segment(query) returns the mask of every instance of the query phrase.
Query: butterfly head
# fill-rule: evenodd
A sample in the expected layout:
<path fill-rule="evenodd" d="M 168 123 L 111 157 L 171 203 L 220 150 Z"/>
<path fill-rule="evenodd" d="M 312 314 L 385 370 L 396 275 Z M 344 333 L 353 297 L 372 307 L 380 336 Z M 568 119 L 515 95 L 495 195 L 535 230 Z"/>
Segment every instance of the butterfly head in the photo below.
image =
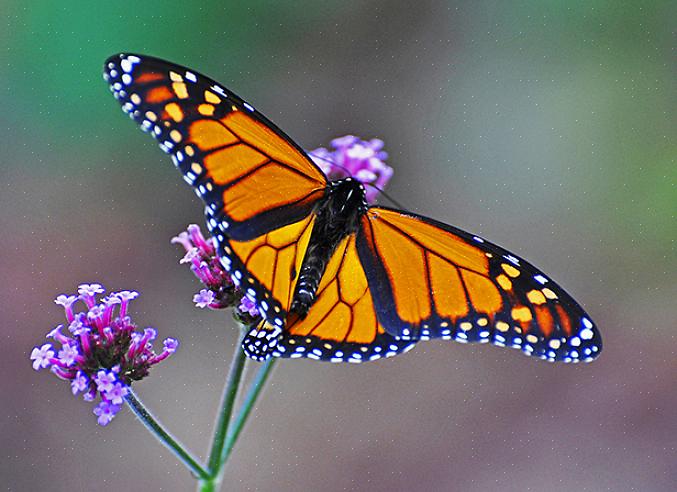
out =
<path fill-rule="evenodd" d="M 352 229 L 351 225 L 365 213 L 368 208 L 368 204 L 366 198 L 366 191 L 362 183 L 358 180 L 354 178 L 349 177 L 344 179 L 330 182 L 328 188 L 328 198 L 326 202 L 328 208 L 332 216 L 333 221 L 347 223 L 348 229 Z"/>

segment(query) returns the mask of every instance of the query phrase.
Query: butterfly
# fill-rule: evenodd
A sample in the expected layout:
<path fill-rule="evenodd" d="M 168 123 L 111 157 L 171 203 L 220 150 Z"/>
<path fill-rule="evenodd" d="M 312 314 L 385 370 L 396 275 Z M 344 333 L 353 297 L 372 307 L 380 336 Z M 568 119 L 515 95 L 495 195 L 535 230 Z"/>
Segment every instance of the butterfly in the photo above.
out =
<path fill-rule="evenodd" d="M 152 134 L 206 206 L 205 211 L 208 227 L 216 242 L 221 262 L 244 293 L 257 304 L 262 318 L 243 339 L 243 350 L 256 361 L 271 357 L 308 358 L 338 362 L 363 362 L 408 351 L 417 341 L 439 338 L 465 343 L 476 342 L 518 348 L 525 354 L 550 361 L 576 362 L 593 360 L 600 352 L 603 344 L 597 328 L 579 304 L 551 279 L 526 261 L 480 237 L 418 214 L 383 206 L 368 206 L 363 183 L 351 177 L 331 182 L 303 149 L 255 108 L 218 83 L 190 69 L 148 56 L 119 54 L 105 61 L 104 78 L 124 111 L 146 131 Z"/>

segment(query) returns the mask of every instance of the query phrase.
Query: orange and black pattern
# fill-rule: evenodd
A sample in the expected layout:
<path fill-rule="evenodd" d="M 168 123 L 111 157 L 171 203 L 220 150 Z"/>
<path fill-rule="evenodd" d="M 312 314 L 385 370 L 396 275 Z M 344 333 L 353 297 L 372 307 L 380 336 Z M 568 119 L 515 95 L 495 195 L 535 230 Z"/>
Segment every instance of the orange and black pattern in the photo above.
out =
<path fill-rule="evenodd" d="M 236 284 L 258 303 L 260 310 L 271 324 L 282 327 L 292 289 L 290 270 L 305 254 L 305 245 L 296 234 L 299 223 L 310 229 L 309 217 L 317 201 L 322 198 L 327 182 L 323 173 L 290 138 L 247 103 L 209 78 L 180 66 L 150 57 L 134 55 L 116 55 L 106 61 L 104 75 L 114 95 L 126 113 L 157 140 L 162 150 L 171 155 L 173 162 L 206 205 L 205 212 L 209 230 L 216 239 L 220 258 Z M 242 258 L 253 247 L 257 248 L 252 257 Z M 287 276 L 286 283 L 278 279 Z"/>
<path fill-rule="evenodd" d="M 263 318 L 247 335 L 242 346 L 249 357 L 262 361 L 270 356 L 356 362 L 391 356 L 409 350 L 417 341 L 435 338 L 509 346 L 548 361 L 576 362 L 593 360 L 602 350 L 601 336 L 587 314 L 565 291 L 529 263 L 479 237 L 425 217 L 384 207 L 367 207 L 363 187 L 349 178 L 328 184 L 326 176 L 294 142 L 253 107 L 212 80 L 186 68 L 157 59 L 135 55 L 117 55 L 106 61 L 104 77 L 125 111 L 146 131 L 152 134 L 205 203 L 208 228 L 216 240 L 221 261 L 237 285 L 257 304 Z M 317 263 L 319 249 L 325 253 L 317 283 L 299 283 L 299 274 L 311 259 Z M 297 293 L 307 285 L 313 285 L 312 302 L 307 312 L 293 311 Z M 321 237 L 324 231 L 340 232 L 329 247 Z M 338 189 L 353 197 L 350 207 L 342 205 Z M 346 220 L 333 228 L 339 210 Z"/>
<path fill-rule="evenodd" d="M 249 356 L 258 360 L 264 360 L 270 351 L 272 355 L 293 358 L 307 357 L 312 359 L 338 362 L 345 361 L 355 363 L 392 356 L 410 349 L 416 344 L 414 340 L 396 337 L 386 332 L 378 319 L 365 273 L 357 253 L 354 234 L 347 237 L 338 245 L 329 262 L 319 285 L 317 298 L 305 319 L 293 313 L 287 320 L 284 336 L 275 341 L 278 330 L 270 323 L 261 323 L 248 334 L 243 344 Z M 269 344 L 262 343 L 262 338 L 271 339 Z"/>
<path fill-rule="evenodd" d="M 212 216 L 229 237 L 238 240 L 247 240 L 306 217 L 326 188 L 326 178 L 298 146 L 249 104 L 208 78 L 186 69 L 157 59 L 132 55 L 118 55 L 107 60 L 104 75 L 121 106 L 144 130 L 151 133 L 158 141 L 162 150 L 170 154 L 186 180 L 211 209 Z"/>
<path fill-rule="evenodd" d="M 592 360 L 601 351 L 601 337 L 585 312 L 565 291 L 526 261 L 479 237 L 424 217 L 391 209 L 372 207 L 363 218 L 363 231 L 358 240 L 358 250 L 373 292 L 377 314 L 389 333 L 400 338 L 418 340 L 434 338 L 453 339 L 462 343 L 477 342 L 517 348 L 528 354 L 552 361 Z"/>

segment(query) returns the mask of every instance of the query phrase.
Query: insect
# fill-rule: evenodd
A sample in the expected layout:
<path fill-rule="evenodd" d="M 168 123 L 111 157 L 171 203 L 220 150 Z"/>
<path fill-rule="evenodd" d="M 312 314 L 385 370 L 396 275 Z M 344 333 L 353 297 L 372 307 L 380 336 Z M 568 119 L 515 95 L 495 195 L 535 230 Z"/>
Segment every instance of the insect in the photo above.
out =
<path fill-rule="evenodd" d="M 244 100 L 212 80 L 189 69 L 158 59 L 140 55 L 118 54 L 105 61 L 104 77 L 125 112 L 156 139 L 206 205 L 207 225 L 216 240 L 221 261 L 237 285 L 257 304 L 263 318 L 245 337 L 242 348 L 252 359 L 265 360 L 271 356 L 357 362 L 392 356 L 410 349 L 418 341 L 438 338 L 519 348 L 525 354 L 551 361 L 577 362 L 593 360 L 602 350 L 601 336 L 588 315 L 562 288 L 525 260 L 475 235 L 411 212 L 366 204 L 364 185 L 351 177 L 331 182 L 295 142 Z"/>

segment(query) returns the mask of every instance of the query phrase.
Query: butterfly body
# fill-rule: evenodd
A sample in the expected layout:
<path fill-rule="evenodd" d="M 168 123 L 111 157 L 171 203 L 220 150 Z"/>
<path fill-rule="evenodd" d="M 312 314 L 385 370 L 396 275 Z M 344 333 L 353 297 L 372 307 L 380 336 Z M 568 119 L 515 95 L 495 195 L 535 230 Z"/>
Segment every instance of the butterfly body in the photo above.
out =
<path fill-rule="evenodd" d="M 365 197 L 366 193 L 362 184 L 358 181 L 350 178 L 329 183 L 326 194 L 322 201 L 318 203 L 315 222 L 299 275 L 290 311 L 305 318 L 315 299 L 318 287 L 327 265 L 331 257 L 342 240 L 357 230 L 361 216 L 365 214 L 368 208 Z"/>
<path fill-rule="evenodd" d="M 602 351 L 601 335 L 585 311 L 568 293 L 533 265 L 504 249 L 470 233 L 414 213 L 366 204 L 364 186 L 354 178 L 330 182 L 325 174 L 294 141 L 245 101 L 213 80 L 178 65 L 147 56 L 119 54 L 106 61 L 103 75 L 125 112 L 159 142 L 205 205 L 207 224 L 216 244 L 221 263 L 244 293 L 256 303 L 263 321 L 250 329 L 242 346 L 247 355 L 259 361 L 270 357 L 307 358 L 337 362 L 362 362 L 407 352 L 416 342 L 433 338 L 507 346 L 548 361 L 576 362 L 593 360 Z"/>

